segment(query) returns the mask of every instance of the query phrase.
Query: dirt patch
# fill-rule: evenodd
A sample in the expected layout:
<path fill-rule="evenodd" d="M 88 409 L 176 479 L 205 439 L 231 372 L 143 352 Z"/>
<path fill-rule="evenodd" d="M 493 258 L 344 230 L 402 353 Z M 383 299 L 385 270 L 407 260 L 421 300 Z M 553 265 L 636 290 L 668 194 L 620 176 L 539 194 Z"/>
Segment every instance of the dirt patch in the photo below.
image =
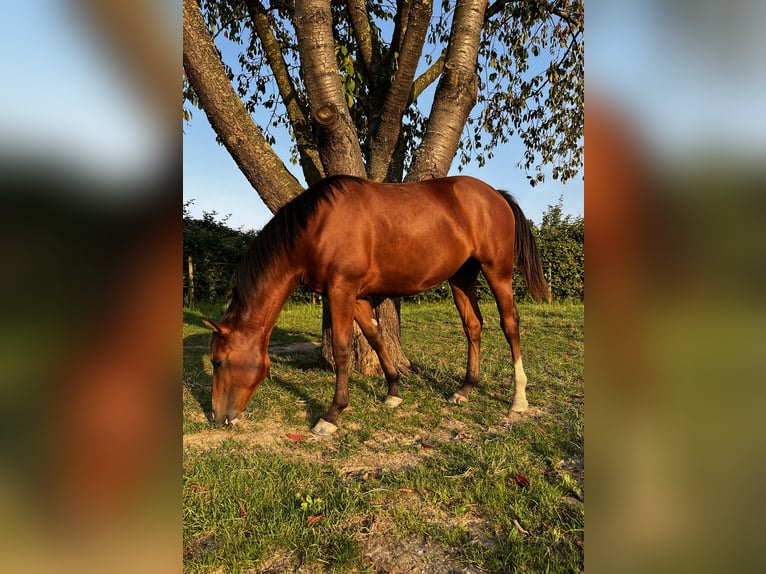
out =
<path fill-rule="evenodd" d="M 521 413 L 510 411 L 502 421 L 506 425 L 511 425 L 522 421 L 547 415 L 547 411 L 539 407 L 530 405 L 525 412 Z"/>
<path fill-rule="evenodd" d="M 355 453 L 338 458 L 339 444 L 331 438 L 317 436 L 305 430 L 292 435 L 290 423 L 279 417 L 257 422 L 242 419 L 232 428 L 211 427 L 207 430 L 183 435 L 183 450 L 209 451 L 217 448 L 227 441 L 232 441 L 243 449 L 268 449 L 284 457 L 325 463 L 335 466 L 341 474 L 356 480 L 378 477 L 385 471 L 396 471 L 419 466 L 425 458 L 435 454 L 429 439 L 418 436 L 409 436 L 384 431 L 365 441 L 362 448 Z M 295 449 L 295 441 L 303 443 L 321 442 L 321 449 Z M 194 421 L 205 422 L 204 414 L 194 415 Z"/>
<path fill-rule="evenodd" d="M 357 538 L 363 545 L 365 558 L 378 574 L 410 574 L 414 573 L 433 574 L 485 574 L 484 570 L 472 565 L 464 566 L 459 564 L 459 558 L 448 549 L 435 542 L 415 538 L 405 539 L 393 537 L 394 527 L 387 519 L 379 518 L 359 529 Z"/>
<path fill-rule="evenodd" d="M 378 541 L 369 545 L 365 555 L 379 574 L 409 574 L 413 573 L 434 574 L 454 574 L 463 573 L 480 574 L 486 572 L 473 566 L 462 568 L 454 566 L 455 559 L 439 544 L 431 542 L 393 541 L 382 536 Z"/>
<path fill-rule="evenodd" d="M 233 436 L 231 432 L 225 429 L 215 429 L 213 430 L 184 435 L 183 440 L 183 446 L 184 450 L 190 449 L 203 450 L 210 450 L 219 446 L 225 441 Z"/>
<path fill-rule="evenodd" d="M 304 460 L 320 460 L 320 453 L 306 450 L 296 451 L 287 447 L 299 436 L 306 441 L 323 440 L 309 433 L 297 435 L 289 433 L 290 425 L 280 418 L 272 419 L 256 422 L 245 419 L 238 420 L 234 428 L 220 428 L 212 427 L 208 430 L 184 435 L 183 440 L 184 450 L 191 449 L 203 451 L 215 449 L 226 441 L 232 441 L 238 444 L 242 449 L 267 448 L 278 451 L 282 456 L 298 456 Z"/>

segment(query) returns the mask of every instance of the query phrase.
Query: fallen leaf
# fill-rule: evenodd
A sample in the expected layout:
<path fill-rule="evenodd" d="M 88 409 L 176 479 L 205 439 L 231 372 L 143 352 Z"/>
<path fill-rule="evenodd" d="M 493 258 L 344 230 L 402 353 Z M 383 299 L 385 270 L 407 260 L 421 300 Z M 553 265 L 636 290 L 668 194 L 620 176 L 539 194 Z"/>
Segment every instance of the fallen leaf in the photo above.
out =
<path fill-rule="evenodd" d="M 239 500 L 237 500 L 237 503 L 239 507 L 241 517 L 244 518 L 247 516 L 247 512 L 245 508 L 243 503 Z"/>
<path fill-rule="evenodd" d="M 203 491 L 208 491 L 209 489 L 208 487 L 197 484 L 191 484 L 190 487 L 191 488 L 194 490 Z"/>
<path fill-rule="evenodd" d="M 288 433 L 286 436 L 288 439 L 296 441 L 304 440 L 306 437 L 305 435 L 295 434 Z"/>
<path fill-rule="evenodd" d="M 309 525 L 311 525 L 323 519 L 323 515 L 319 515 L 317 516 L 307 516 L 307 520 Z"/>
<path fill-rule="evenodd" d="M 413 493 L 414 491 L 412 489 L 404 487 L 402 487 L 398 489 L 400 492 L 409 493 Z"/>
<path fill-rule="evenodd" d="M 515 482 L 518 486 L 525 489 L 529 488 L 530 483 L 527 477 L 523 473 L 519 473 L 515 476 L 509 477 L 509 481 Z"/>

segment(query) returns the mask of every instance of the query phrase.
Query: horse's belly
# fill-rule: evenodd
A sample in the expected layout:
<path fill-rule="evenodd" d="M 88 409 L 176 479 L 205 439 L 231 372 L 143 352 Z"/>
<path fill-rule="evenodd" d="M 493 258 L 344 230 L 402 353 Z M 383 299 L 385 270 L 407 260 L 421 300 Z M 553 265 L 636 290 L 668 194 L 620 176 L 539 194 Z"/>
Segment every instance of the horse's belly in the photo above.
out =
<path fill-rule="evenodd" d="M 420 293 L 438 285 L 452 276 L 458 270 L 468 257 L 461 254 L 456 257 L 443 257 L 437 258 L 425 256 L 415 258 L 408 256 L 393 257 L 385 261 L 371 265 L 368 273 L 360 287 L 360 294 L 364 296 L 371 295 L 403 296 Z"/>

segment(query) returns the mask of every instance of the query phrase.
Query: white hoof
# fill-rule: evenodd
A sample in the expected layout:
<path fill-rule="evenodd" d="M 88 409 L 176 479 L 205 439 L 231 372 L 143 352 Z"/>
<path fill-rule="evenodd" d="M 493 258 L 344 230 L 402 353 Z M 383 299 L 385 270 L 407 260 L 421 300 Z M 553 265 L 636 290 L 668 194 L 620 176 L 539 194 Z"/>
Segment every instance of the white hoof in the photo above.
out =
<path fill-rule="evenodd" d="M 449 402 L 453 404 L 460 405 L 468 402 L 468 398 L 456 392 L 448 400 Z"/>
<path fill-rule="evenodd" d="M 395 408 L 399 406 L 402 402 L 403 399 L 399 397 L 395 396 L 388 395 L 384 401 L 384 405 L 390 408 Z"/>
<path fill-rule="evenodd" d="M 514 401 L 511 407 L 511 411 L 519 413 L 525 412 L 528 408 L 528 403 L 526 400 L 520 401 L 522 400 L 514 400 Z"/>
<path fill-rule="evenodd" d="M 325 419 L 320 418 L 316 425 L 312 429 L 312 433 L 322 436 L 327 436 L 331 435 L 337 431 L 337 426 L 324 420 Z"/>

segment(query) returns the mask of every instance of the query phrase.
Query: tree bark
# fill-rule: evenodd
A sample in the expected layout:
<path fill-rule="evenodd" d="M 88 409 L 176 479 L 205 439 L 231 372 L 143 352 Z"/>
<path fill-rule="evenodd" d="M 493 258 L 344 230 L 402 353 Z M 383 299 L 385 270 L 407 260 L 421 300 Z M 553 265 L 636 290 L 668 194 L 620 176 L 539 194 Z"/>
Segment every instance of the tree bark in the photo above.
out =
<path fill-rule="evenodd" d="M 308 115 L 308 111 L 302 103 L 288 70 L 280 45 L 271 28 L 271 23 L 268 13 L 260 0 L 247 0 L 246 5 L 256 33 L 264 50 L 267 60 L 272 71 L 283 103 L 288 115 L 298 149 L 302 171 L 309 185 L 313 184 L 324 177 L 324 171 L 322 167 L 315 141 L 312 135 Z"/>
<path fill-rule="evenodd" d="M 183 0 L 183 63 L 185 72 L 212 127 L 244 175 L 257 191 L 269 209 L 273 212 L 303 191 L 303 187 L 291 173 L 273 150 L 251 118 L 227 77 L 217 51 L 195 0 Z"/>
<path fill-rule="evenodd" d="M 487 4 L 487 0 L 459 0 L 456 5 L 450 37 L 443 71 L 435 92 L 434 101 L 423 142 L 416 154 L 414 163 L 407 176 L 407 181 L 415 181 L 446 176 L 458 149 L 461 134 L 469 114 L 478 99 L 478 77 L 476 73 L 478 52 Z"/>
<path fill-rule="evenodd" d="M 408 105 L 413 82 L 422 51 L 432 12 L 432 3 L 427 0 L 413 0 L 402 4 L 401 13 L 394 35 L 394 41 L 398 46 L 395 70 L 382 70 L 393 75 L 379 114 L 373 124 L 373 134 L 370 144 L 370 156 L 368 170 L 370 179 L 381 182 L 390 174 L 390 168 L 401 132 L 402 119 Z"/>
<path fill-rule="evenodd" d="M 329 0 L 295 0 L 294 23 L 301 60 L 301 69 L 308 96 L 312 116 L 319 126 L 320 138 L 318 148 L 324 171 L 327 176 L 343 174 L 365 177 L 366 171 L 363 163 L 359 139 L 349 113 L 336 61 L 331 9 Z"/>

